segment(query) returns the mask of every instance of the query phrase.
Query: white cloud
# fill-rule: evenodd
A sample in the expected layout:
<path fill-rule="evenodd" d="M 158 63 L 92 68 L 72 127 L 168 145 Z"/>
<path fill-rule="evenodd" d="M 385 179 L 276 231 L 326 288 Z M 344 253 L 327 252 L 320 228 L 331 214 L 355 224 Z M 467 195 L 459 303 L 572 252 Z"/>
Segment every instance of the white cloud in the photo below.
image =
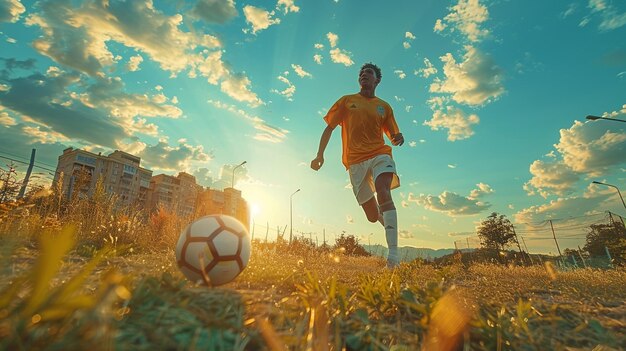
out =
<path fill-rule="evenodd" d="M 592 15 L 598 14 L 601 18 L 601 22 L 598 28 L 603 31 L 607 31 L 616 29 L 626 25 L 626 12 L 619 13 L 612 3 L 607 4 L 606 0 L 589 0 L 589 4 L 588 6 L 592 11 Z M 587 23 L 589 20 L 587 17 Z"/>
<path fill-rule="evenodd" d="M 314 44 L 314 48 L 319 50 L 323 50 L 324 49 L 324 45 L 319 43 L 315 43 L 317 44 Z"/>
<path fill-rule="evenodd" d="M 440 32 L 446 29 L 447 28 L 447 24 L 444 23 L 441 19 L 437 19 L 435 23 L 434 28 L 433 27 L 434 32 Z"/>
<path fill-rule="evenodd" d="M 219 81 L 223 79 L 227 79 L 230 73 L 222 59 L 222 51 L 213 51 L 215 52 L 208 53 L 202 59 L 198 61 L 196 68 L 202 75 L 202 76 L 207 78 L 207 82 L 214 85 L 218 84 Z M 191 74 L 195 74 L 195 71 L 189 73 Z"/>
<path fill-rule="evenodd" d="M 450 217 L 461 216 L 474 215 L 482 212 L 490 208 L 492 204 L 481 202 L 471 198 L 462 196 L 452 192 L 444 191 L 443 193 L 437 196 L 420 194 L 418 197 L 411 193 L 410 192 L 407 201 L 416 203 L 417 205 L 421 206 L 430 211 L 446 213 Z"/>
<path fill-rule="evenodd" d="M 530 167 L 531 179 L 524 184 L 524 189 L 531 195 L 537 193 L 545 198 L 553 194 L 561 196 L 569 194 L 580 179 L 584 178 L 588 179 L 617 172 L 621 165 L 626 164 L 626 131 L 614 123 L 583 122 L 575 121 L 570 129 L 561 129 L 559 142 L 554 145 L 556 152 L 552 151 L 548 154 L 549 161 L 535 160 Z M 618 116 L 626 112 L 622 110 L 604 114 L 605 116 L 616 112 Z"/>
<path fill-rule="evenodd" d="M 400 238 L 405 239 L 409 239 L 414 238 L 414 236 L 412 232 L 408 230 L 399 230 L 398 234 Z"/>
<path fill-rule="evenodd" d="M 505 91 L 502 82 L 502 70 L 496 66 L 491 57 L 470 46 L 466 46 L 466 52 L 463 62 L 457 64 L 452 54 L 448 53 L 440 58 L 444 64 L 443 71 L 446 78 L 442 81 L 437 78 L 430 86 L 430 91 L 436 93 L 444 93 L 451 94 L 453 100 L 459 103 L 470 105 L 481 105 L 494 99 L 501 95 Z"/>
<path fill-rule="evenodd" d="M 323 59 L 322 55 L 319 54 L 315 54 L 313 57 L 313 58 L 316 63 L 321 65 L 322 63 L 322 57 Z"/>
<path fill-rule="evenodd" d="M 271 17 L 275 15 L 274 11 L 269 12 L 269 11 L 249 5 L 245 5 L 243 9 L 244 15 L 247 21 L 252 27 L 252 33 L 255 34 L 257 32 L 268 28 L 272 25 L 280 23 L 280 19 Z"/>
<path fill-rule="evenodd" d="M 575 172 L 588 174 L 590 176 L 598 176 L 606 174 L 613 166 L 626 163 L 626 131 L 613 124 L 607 123 L 588 122 L 584 123 L 575 120 L 574 125 L 568 129 L 560 129 L 560 142 L 554 146 L 562 156 L 564 164 L 571 168 Z"/>
<path fill-rule="evenodd" d="M 63 64 L 93 76 L 104 76 L 103 68 L 115 64 L 114 55 L 109 51 L 110 41 L 117 42 L 144 54 L 160 64 L 161 68 L 176 74 L 182 70 L 195 65 L 199 58 L 198 48 L 214 49 L 221 46 L 221 42 L 214 36 L 181 31 L 179 27 L 182 23 L 182 15 L 167 16 L 153 7 L 150 2 L 134 1 L 130 2 L 84 2 L 77 9 L 66 6 L 41 6 L 41 12 L 30 15 L 26 21 L 27 25 L 40 27 L 44 34 L 33 42 L 33 47 L 41 53 Z"/>
<path fill-rule="evenodd" d="M 417 143 L 414 141 L 410 141 L 408 145 L 411 147 L 416 147 Z"/>
<path fill-rule="evenodd" d="M 430 127 L 432 130 L 447 129 L 448 131 L 448 135 L 447 140 L 454 141 L 466 139 L 473 135 L 472 124 L 479 124 L 479 117 L 474 114 L 468 116 L 461 110 L 453 106 L 447 106 L 446 108 L 442 107 L 433 111 L 433 115 L 431 119 L 424 122 L 423 124 Z"/>
<path fill-rule="evenodd" d="M 229 96 L 238 101 L 248 102 L 252 106 L 259 106 L 264 102 L 254 93 L 249 89 L 251 83 L 247 76 L 240 74 L 236 74 L 230 76 L 221 83 L 221 91 L 225 93 Z"/>
<path fill-rule="evenodd" d="M 205 164 L 214 157 L 210 154 L 205 152 L 202 145 L 193 146 L 189 144 L 184 140 L 179 140 L 177 146 L 170 146 L 166 140 L 160 140 L 156 145 L 150 145 L 140 142 L 132 146 L 135 155 L 140 157 L 147 167 L 159 169 L 165 171 L 186 171 L 191 172 L 191 165 L 194 160 Z M 124 147 L 124 144 L 119 145 Z"/>
<path fill-rule="evenodd" d="M 0 111 L 0 126 L 8 127 L 11 126 L 15 126 L 17 123 L 15 119 L 10 116 L 9 116 L 7 112 L 2 111 L 1 113 Z"/>
<path fill-rule="evenodd" d="M 268 124 L 262 119 L 260 117 L 249 114 L 243 110 L 233 105 L 225 104 L 219 101 L 212 100 L 208 100 L 209 103 L 218 108 L 229 111 L 246 119 L 257 131 L 253 138 L 257 140 L 278 143 L 284 141 L 289 131 L 284 129 L 275 127 Z"/>
<path fill-rule="evenodd" d="M 44 144 L 52 144 L 62 142 L 67 142 L 71 140 L 63 135 L 63 134 L 55 132 L 53 129 L 40 125 L 35 126 L 22 126 L 22 132 L 26 135 L 30 137 L 33 142 Z"/>
<path fill-rule="evenodd" d="M 468 195 L 468 199 L 476 200 L 476 199 L 484 197 L 484 196 L 492 193 L 495 192 L 489 185 L 481 182 L 481 183 L 476 184 L 478 188 L 471 191 L 469 197 Z"/>
<path fill-rule="evenodd" d="M 299 7 L 294 4 L 294 0 L 278 0 L 276 7 L 276 9 L 280 10 L 281 6 L 282 8 L 284 13 L 286 14 L 290 12 L 299 12 Z"/>
<path fill-rule="evenodd" d="M 142 61 L 143 61 L 143 57 L 140 55 L 135 55 L 137 56 L 132 56 L 126 66 L 129 71 L 135 71 L 139 70 L 139 66 Z"/>
<path fill-rule="evenodd" d="M 575 218 L 581 216 L 600 213 L 600 209 L 605 209 L 613 207 L 618 208 L 621 203 L 615 191 L 610 191 L 610 189 L 600 189 L 592 184 L 587 187 L 583 196 L 564 197 L 553 200 L 546 204 L 540 205 L 535 205 L 521 210 L 514 214 L 515 222 L 520 223 L 535 223 L 533 230 L 535 232 L 540 231 L 538 224 L 547 224 L 546 219 L 557 219 L 572 218 L 573 221 L 580 220 L 587 221 L 590 219 L 580 218 Z M 551 229 L 549 223 L 544 230 L 546 234 L 551 235 Z M 570 227 L 576 223 L 570 223 Z"/>
<path fill-rule="evenodd" d="M 326 34 L 326 36 L 328 40 L 331 47 L 332 48 L 336 47 L 337 43 L 339 39 L 338 35 L 334 33 L 330 32 Z"/>
<path fill-rule="evenodd" d="M 411 46 L 410 40 L 411 41 L 417 38 L 410 32 L 406 31 L 408 32 L 405 32 L 405 39 L 408 39 L 403 42 L 403 46 L 405 49 L 409 49 Z"/>
<path fill-rule="evenodd" d="M 346 66 L 350 66 L 354 63 L 351 58 L 351 53 L 347 51 L 337 48 L 331 49 L 330 52 L 331 59 L 334 63 L 338 63 L 342 64 Z"/>
<path fill-rule="evenodd" d="M 540 160 L 535 160 L 530 166 L 529 170 L 533 177 L 529 181 L 524 184 L 524 188 L 530 196 L 536 193 L 545 198 L 552 194 L 556 194 L 562 196 L 571 192 L 574 186 L 579 179 L 579 175 L 561 161 L 549 161 L 545 162 Z"/>
<path fill-rule="evenodd" d="M 300 77 L 307 77 L 311 78 L 312 76 L 310 73 L 305 71 L 300 65 L 292 64 L 291 66 L 295 73 Z"/>
<path fill-rule="evenodd" d="M 289 101 L 293 101 L 293 99 L 292 98 L 296 90 L 296 88 L 286 77 L 282 76 L 277 76 L 278 80 L 286 84 L 287 84 L 287 88 L 283 89 L 285 90 L 280 91 L 276 89 L 272 89 L 271 92 L 281 95 L 284 97 Z"/>
<path fill-rule="evenodd" d="M 577 9 L 577 5 L 576 3 L 572 3 L 570 4 L 569 4 L 566 10 L 561 14 L 562 18 L 566 18 L 573 14 L 576 10 Z"/>
<path fill-rule="evenodd" d="M 406 73 L 402 70 L 394 70 L 394 73 L 397 75 L 399 79 L 403 79 L 406 78 Z"/>
<path fill-rule="evenodd" d="M 18 0 L 0 0 L 0 22 L 17 22 L 21 14 L 25 12 L 25 8 L 22 3 Z"/>
<path fill-rule="evenodd" d="M 489 34 L 489 30 L 480 27 L 489 17 L 489 13 L 487 7 L 480 4 L 480 0 L 459 0 L 458 3 L 450 8 L 451 12 L 445 16 L 443 20 L 438 19 L 435 24 L 434 29 L 435 32 L 442 32 L 448 27 L 452 33 L 456 30 L 460 31 L 470 42 L 477 42 Z"/>
<path fill-rule="evenodd" d="M 438 73 L 438 71 L 433 65 L 428 58 L 424 58 L 424 68 L 420 68 L 419 70 L 415 70 L 414 73 L 416 76 L 420 76 L 424 78 L 428 78 L 428 77 L 437 73 Z"/>
<path fill-rule="evenodd" d="M 191 12 L 192 16 L 203 20 L 210 23 L 215 23 L 222 24 L 227 22 L 238 15 L 235 5 L 234 0 L 198 0 Z"/>
<path fill-rule="evenodd" d="M 80 95 L 81 102 L 87 105 L 107 109 L 114 118 L 126 128 L 139 131 L 135 128 L 131 127 L 135 118 L 139 116 L 146 117 L 161 117 L 178 118 L 182 116 L 182 110 L 175 106 L 166 104 L 168 99 L 162 94 L 158 94 L 152 98 L 145 94 L 133 94 L 123 93 L 124 89 L 124 82 L 118 77 L 113 77 L 100 80 L 95 84 L 90 87 L 86 93 Z"/>

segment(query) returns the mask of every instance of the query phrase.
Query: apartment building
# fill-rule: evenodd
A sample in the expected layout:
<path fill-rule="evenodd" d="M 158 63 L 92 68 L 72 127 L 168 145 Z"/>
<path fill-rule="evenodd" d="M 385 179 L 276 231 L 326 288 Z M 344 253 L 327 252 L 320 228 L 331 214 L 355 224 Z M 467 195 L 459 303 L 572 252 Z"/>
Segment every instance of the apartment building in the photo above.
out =
<path fill-rule="evenodd" d="M 201 190 L 197 197 L 195 217 L 200 217 L 205 215 L 220 214 L 230 215 L 236 218 L 245 225 L 245 226 L 249 231 L 249 222 L 250 220 L 247 202 L 242 198 L 241 191 L 229 187 L 222 191 L 208 188 Z"/>
<path fill-rule="evenodd" d="M 96 154 L 84 150 L 71 148 L 64 149 L 63 154 L 59 156 L 54 182 L 59 182 L 63 173 L 62 186 L 62 191 L 69 198 L 75 195 L 89 197 L 93 195 L 98 179 L 102 178 L 105 191 L 109 193 L 117 194 L 124 204 L 142 204 L 151 212 L 162 206 L 176 213 L 180 216 L 192 216 L 196 218 L 206 215 L 215 214 L 223 214 L 233 216 L 239 220 L 249 229 L 249 213 L 247 203 L 242 197 L 241 191 L 230 187 L 223 190 L 204 188 L 196 183 L 196 178 L 190 174 L 181 171 L 177 176 L 161 174 L 152 177 L 152 171 L 141 167 L 139 157 L 117 150 L 107 156 Z"/>
<path fill-rule="evenodd" d="M 195 214 L 196 201 L 198 194 L 203 188 L 196 183 L 195 177 L 185 172 L 181 172 L 176 176 L 161 174 L 152 177 L 150 181 L 149 192 L 147 206 L 150 210 L 155 210 L 162 207 L 175 212 L 180 216 L 191 216 Z"/>
<path fill-rule="evenodd" d="M 117 150 L 107 156 L 96 154 L 84 150 L 71 148 L 64 149 L 63 154 L 59 156 L 54 179 L 54 183 L 58 182 L 63 173 L 62 191 L 68 198 L 74 195 L 91 196 L 95 190 L 98 179 L 102 178 L 105 191 L 119 195 L 120 200 L 125 204 L 144 203 L 146 198 L 152 175 L 152 171 L 141 167 L 139 157 Z"/>

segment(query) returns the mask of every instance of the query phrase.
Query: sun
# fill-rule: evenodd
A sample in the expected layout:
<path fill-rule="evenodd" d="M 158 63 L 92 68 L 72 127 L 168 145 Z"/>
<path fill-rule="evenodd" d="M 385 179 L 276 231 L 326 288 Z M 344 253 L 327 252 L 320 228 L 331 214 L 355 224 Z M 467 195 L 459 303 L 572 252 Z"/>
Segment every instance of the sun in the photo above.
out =
<path fill-rule="evenodd" d="M 261 213 L 261 207 L 256 203 L 251 203 L 250 206 L 250 214 L 252 219 Z"/>

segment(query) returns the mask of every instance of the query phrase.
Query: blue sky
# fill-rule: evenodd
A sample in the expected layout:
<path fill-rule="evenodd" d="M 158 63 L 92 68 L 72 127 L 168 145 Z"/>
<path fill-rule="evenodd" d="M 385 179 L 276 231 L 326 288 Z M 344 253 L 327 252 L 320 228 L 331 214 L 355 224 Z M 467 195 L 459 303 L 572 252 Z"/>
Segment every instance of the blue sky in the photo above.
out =
<path fill-rule="evenodd" d="M 0 156 L 29 158 L 31 147 L 37 148 L 37 163 L 52 165 L 65 147 L 72 146 L 105 153 L 120 149 L 142 157 L 142 165 L 158 174 L 193 173 L 202 185 L 220 188 L 230 185 L 232 168 L 244 160 L 248 163 L 236 171 L 236 186 L 250 203 L 257 233 L 264 235 L 267 222 L 272 229 L 289 224 L 289 199 L 294 190 L 294 230 L 320 236 L 324 230 L 329 238 L 344 231 L 359 236 L 363 242 L 384 243 L 383 228 L 367 221 L 348 186 L 348 176 L 341 163 L 339 132 L 335 132 L 325 155 L 326 163 L 318 173 L 309 168 L 324 126 L 323 115 L 340 96 L 358 92 L 357 73 L 363 63 L 372 61 L 383 69 L 383 78 L 376 94 L 391 104 L 407 143 L 393 149 L 402 186 L 392 193 L 399 212 L 400 245 L 442 248 L 475 233 L 476 225 L 494 211 L 505 215 L 520 226 L 610 211 L 626 215 L 614 188 L 589 184 L 595 179 L 626 189 L 626 124 L 615 121 L 585 121 L 586 114 L 626 120 L 626 3 L 603 0 L 539 2 L 459 0 L 447 1 L 379 1 L 318 0 L 239 1 L 225 0 L 171 1 L 40 1 L 0 0 Z M 535 250 L 550 251 L 538 243 Z"/>

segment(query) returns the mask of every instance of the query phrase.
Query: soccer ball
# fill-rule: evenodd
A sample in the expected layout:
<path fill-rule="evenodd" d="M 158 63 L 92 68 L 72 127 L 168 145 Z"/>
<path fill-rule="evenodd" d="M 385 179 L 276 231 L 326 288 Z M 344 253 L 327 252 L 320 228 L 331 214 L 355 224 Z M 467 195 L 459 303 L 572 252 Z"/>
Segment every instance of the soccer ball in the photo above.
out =
<path fill-rule="evenodd" d="M 208 285 L 215 286 L 226 284 L 231 281 L 244 270 L 249 260 L 251 251 L 251 242 L 249 233 L 241 222 L 231 216 L 223 215 L 208 215 L 200 218 L 187 226 L 180 235 L 176 248 L 177 264 L 184 275 L 193 282 L 203 282 Z"/>

